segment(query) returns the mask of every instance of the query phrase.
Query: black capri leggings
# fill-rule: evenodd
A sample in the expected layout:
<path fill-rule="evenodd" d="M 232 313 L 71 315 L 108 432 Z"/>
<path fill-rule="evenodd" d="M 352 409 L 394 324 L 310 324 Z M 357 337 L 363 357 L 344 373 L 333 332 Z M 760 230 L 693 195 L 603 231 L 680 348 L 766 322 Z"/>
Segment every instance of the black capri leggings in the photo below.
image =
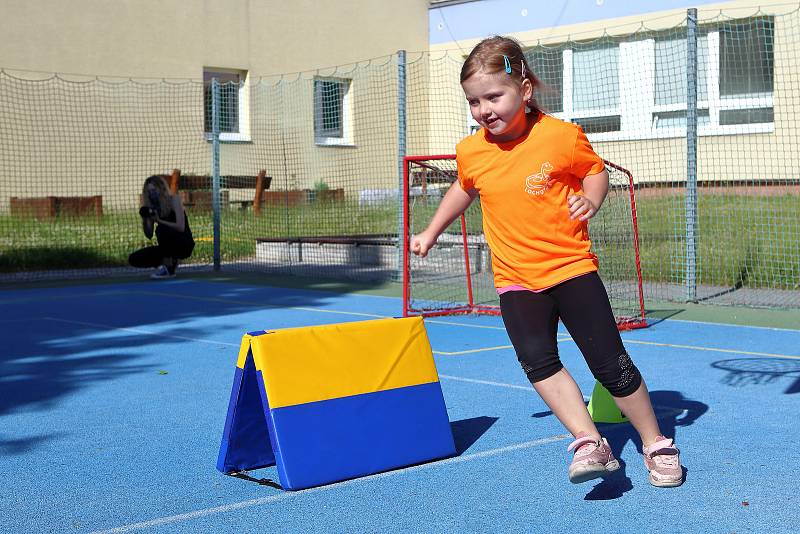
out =
<path fill-rule="evenodd" d="M 532 383 L 548 378 L 564 368 L 558 354 L 556 335 L 559 317 L 580 349 L 594 377 L 616 397 L 627 397 L 639 388 L 642 378 L 626 351 L 621 340 L 605 288 L 597 272 L 592 272 L 566 281 L 542 292 L 536 293 L 529 291 L 510 291 L 500 295 L 501 312 L 505 326 L 523 370 Z"/>

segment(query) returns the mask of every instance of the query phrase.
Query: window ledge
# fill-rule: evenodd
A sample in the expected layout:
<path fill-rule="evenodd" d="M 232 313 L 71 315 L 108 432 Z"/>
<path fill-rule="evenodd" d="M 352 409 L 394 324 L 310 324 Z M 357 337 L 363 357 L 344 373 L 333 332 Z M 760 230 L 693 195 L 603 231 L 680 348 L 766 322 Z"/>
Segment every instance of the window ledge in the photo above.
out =
<path fill-rule="evenodd" d="M 666 128 L 647 132 L 638 132 L 634 131 L 628 132 L 620 131 L 586 134 L 590 142 L 625 141 L 635 141 L 655 139 L 686 138 L 686 128 Z M 698 137 L 742 135 L 771 133 L 775 131 L 774 123 L 761 123 L 744 125 L 704 126 L 698 126 Z"/>
<path fill-rule="evenodd" d="M 235 133 L 221 133 L 219 140 L 222 143 L 252 143 L 252 139 L 249 135 L 245 134 Z M 211 133 L 205 132 L 204 135 L 205 140 L 209 142 L 213 141 Z"/>
<path fill-rule="evenodd" d="M 322 147 L 338 147 L 355 148 L 356 146 L 354 142 L 350 140 L 346 139 L 337 138 L 315 137 L 315 145 Z"/>

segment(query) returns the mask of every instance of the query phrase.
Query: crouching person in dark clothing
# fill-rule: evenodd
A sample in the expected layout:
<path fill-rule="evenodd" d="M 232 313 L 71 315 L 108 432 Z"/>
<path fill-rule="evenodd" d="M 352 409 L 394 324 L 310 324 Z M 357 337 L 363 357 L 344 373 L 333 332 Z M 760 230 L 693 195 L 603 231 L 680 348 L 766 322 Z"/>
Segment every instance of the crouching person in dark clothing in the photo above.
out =
<path fill-rule="evenodd" d="M 142 221 L 143 232 L 148 239 L 152 239 L 154 232 L 157 240 L 157 245 L 143 248 L 132 253 L 129 257 L 129 262 L 132 266 L 142 268 L 157 268 L 150 278 L 163 279 L 174 277 L 179 260 L 189 258 L 195 245 L 187 215 L 179 195 L 172 195 L 164 179 L 154 175 L 146 179 L 142 192 L 142 205 L 139 211 Z"/>

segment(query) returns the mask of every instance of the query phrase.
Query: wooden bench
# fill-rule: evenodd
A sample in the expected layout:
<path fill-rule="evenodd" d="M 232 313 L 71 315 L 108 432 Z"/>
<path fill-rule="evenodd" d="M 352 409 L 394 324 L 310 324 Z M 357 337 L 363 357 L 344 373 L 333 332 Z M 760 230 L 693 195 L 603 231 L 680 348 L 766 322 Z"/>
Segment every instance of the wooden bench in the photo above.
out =
<path fill-rule="evenodd" d="M 54 196 L 40 197 L 10 197 L 10 214 L 40 219 L 60 217 L 80 217 L 92 215 L 99 219 L 103 217 L 102 199 L 101 195 L 81 197 Z"/>
<path fill-rule="evenodd" d="M 229 201 L 232 204 L 239 204 L 241 210 L 252 205 L 255 215 L 260 215 L 265 190 L 270 188 L 272 177 L 266 175 L 266 170 L 260 170 L 256 176 L 225 175 L 220 177 L 222 189 L 252 189 L 254 193 L 253 199 Z M 174 169 L 170 175 L 161 175 L 168 183 L 172 194 L 176 194 L 180 191 L 212 191 L 212 177 L 192 175 L 182 176 L 180 169 Z"/>

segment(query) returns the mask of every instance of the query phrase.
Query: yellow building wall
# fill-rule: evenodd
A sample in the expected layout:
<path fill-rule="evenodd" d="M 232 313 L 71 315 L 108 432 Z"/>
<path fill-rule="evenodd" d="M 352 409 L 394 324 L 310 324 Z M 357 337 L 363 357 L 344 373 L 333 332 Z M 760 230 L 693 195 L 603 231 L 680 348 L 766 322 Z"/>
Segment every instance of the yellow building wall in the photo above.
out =
<path fill-rule="evenodd" d="M 127 77 L 199 79 L 204 66 L 246 69 L 256 76 L 290 73 L 357 62 L 369 58 L 391 55 L 399 49 L 419 51 L 428 47 L 428 0 L 403 0 L 391 2 L 377 2 L 373 0 L 343 0 L 335 2 L 311 0 L 278 1 L 274 0 L 72 0 L 65 2 L 50 0 L 3 0 L 1 9 L 0 32 L 4 37 L 4 45 L 0 49 L 0 68 Z"/>
<path fill-rule="evenodd" d="M 372 181 L 391 188 L 397 185 L 397 50 L 421 51 L 428 47 L 428 0 L 323 2 L 302 0 L 292 2 L 233 0 L 77 0 L 63 3 L 50 0 L 9 0 L 3 5 L 0 29 L 6 43 L 0 50 L 0 82 L 6 103 L 0 110 L 0 140 L 8 140 L 0 169 L 0 210 L 6 210 L 11 196 L 35 197 L 50 195 L 82 196 L 103 194 L 104 207 L 124 209 L 137 205 L 141 183 L 148 175 L 178 168 L 185 174 L 211 173 L 211 146 L 203 134 L 203 67 L 247 70 L 249 136 L 245 142 L 221 143 L 221 174 L 254 175 L 264 168 L 273 179 L 273 189 L 309 188 L 322 179 L 331 187 L 345 187 L 351 195 Z M 351 80 L 351 142 L 344 146 L 318 146 L 314 137 L 313 77 L 333 76 Z M 234 191 L 230 194 L 252 198 L 252 192 Z"/>

